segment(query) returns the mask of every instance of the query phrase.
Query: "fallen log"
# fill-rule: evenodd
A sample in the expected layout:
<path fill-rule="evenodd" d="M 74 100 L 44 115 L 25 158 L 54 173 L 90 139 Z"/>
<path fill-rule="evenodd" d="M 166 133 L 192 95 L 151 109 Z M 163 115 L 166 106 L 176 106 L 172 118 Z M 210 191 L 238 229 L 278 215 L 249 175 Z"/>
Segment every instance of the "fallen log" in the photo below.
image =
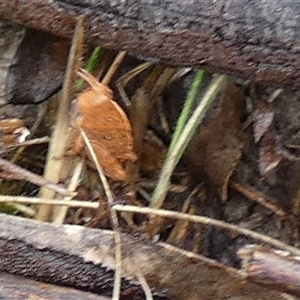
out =
<path fill-rule="evenodd" d="M 105 296 L 110 296 L 113 283 L 113 276 L 115 268 L 114 253 L 114 240 L 112 231 L 92 229 L 71 225 L 56 225 L 0 214 L 0 273 L 14 274 L 44 282 L 87 291 Z M 217 300 L 233 298 L 244 300 L 251 300 L 262 299 L 266 300 L 281 299 L 286 299 L 284 294 L 268 289 L 255 283 L 246 281 L 240 271 L 222 265 L 198 255 L 185 252 L 168 245 L 152 243 L 139 237 L 123 234 L 122 239 L 122 249 L 123 253 L 122 264 L 123 275 L 122 290 L 122 299 L 144 299 L 143 292 L 136 277 L 136 273 L 140 272 L 152 289 L 155 299 Z M 0 282 L 0 295 L 1 293 L 1 280 Z M 297 299 L 290 295 L 291 299 Z"/>
<path fill-rule="evenodd" d="M 86 33 L 88 41 L 93 44 L 100 44 L 105 47 L 117 50 L 127 50 L 132 55 L 171 65 L 184 66 L 204 67 L 215 72 L 224 73 L 278 86 L 300 86 L 300 3 L 296 2 L 276 0 L 272 1 L 230 1 L 226 0 L 184 1 L 177 0 L 161 1 L 146 0 L 138 1 L 104 0 L 100 1 L 84 0 L 25 0 L 21 1 L 1 0 L 0 5 L 0 19 L 8 20 L 31 27 L 69 38 L 72 36 L 76 19 L 80 15 L 86 15 Z"/>
<path fill-rule="evenodd" d="M 107 297 L 102 297 L 98 295 L 69 288 L 61 287 L 54 285 L 37 282 L 33 280 L 25 278 L 21 276 L 13 275 L 1 272 L 0 273 L 0 298 L 4 300 L 13 300 L 36 299 L 51 300 L 55 299 L 66 300 L 111 300 Z"/>

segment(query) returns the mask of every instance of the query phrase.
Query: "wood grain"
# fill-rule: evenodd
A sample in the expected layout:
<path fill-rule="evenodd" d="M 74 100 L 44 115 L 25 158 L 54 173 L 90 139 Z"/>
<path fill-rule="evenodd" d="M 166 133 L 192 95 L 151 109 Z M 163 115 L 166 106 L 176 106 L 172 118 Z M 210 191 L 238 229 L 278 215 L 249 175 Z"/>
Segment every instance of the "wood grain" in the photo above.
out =
<path fill-rule="evenodd" d="M 0 214 L 0 272 L 4 272 L 28 277 L 36 280 L 83 290 L 103 295 L 110 295 L 113 284 L 113 276 L 115 267 L 114 252 L 113 231 L 92 229 L 71 225 L 56 225 Z M 266 300 L 281 299 L 286 299 L 282 294 L 254 283 L 245 281 L 244 277 L 236 270 L 222 265 L 195 254 L 186 254 L 171 246 L 163 244 L 155 244 L 137 236 L 124 235 L 122 237 L 123 256 L 122 261 L 123 277 L 122 292 L 127 293 L 134 290 L 137 295 L 143 294 L 134 275 L 137 270 L 142 273 L 158 299 L 191 300 L 219 300 L 230 299 L 251 300 L 262 299 Z M 121 299 L 138 299 L 129 294 L 129 298 Z"/>
<path fill-rule="evenodd" d="M 71 37 L 74 29 L 75 19 L 80 15 L 86 15 L 87 35 L 88 41 L 93 44 L 100 44 L 105 47 L 117 50 L 127 50 L 132 55 L 171 65 L 203 67 L 216 72 L 229 74 L 279 86 L 300 86 L 300 3 L 280 0 L 268 1 L 255 0 L 251 1 L 230 1 L 226 0 L 184 1 L 177 0 L 161 1 L 144 0 L 138 1 L 104 0 L 100 1 L 84 0 L 25 0 L 21 1 L 1 0 L 0 5 L 0 19 L 8 19 L 24 25 L 53 33 L 60 36 Z"/>

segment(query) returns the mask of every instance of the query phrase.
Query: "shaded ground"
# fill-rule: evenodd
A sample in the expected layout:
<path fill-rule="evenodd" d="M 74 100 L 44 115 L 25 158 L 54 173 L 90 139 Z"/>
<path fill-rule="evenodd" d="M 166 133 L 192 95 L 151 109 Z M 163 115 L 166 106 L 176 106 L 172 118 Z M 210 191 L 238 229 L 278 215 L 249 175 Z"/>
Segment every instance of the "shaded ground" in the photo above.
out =
<path fill-rule="evenodd" d="M 300 165 L 298 158 L 298 147 L 300 140 L 300 106 L 297 92 L 283 91 L 276 97 L 272 97 L 276 91 L 247 83 L 236 79 L 230 79 L 230 83 L 214 105 L 193 139 L 190 147 L 174 173 L 171 187 L 163 208 L 211 217 L 262 233 L 293 245 L 298 245 L 298 224 L 299 204 L 298 193 Z M 162 165 L 162 161 L 191 82 L 192 73 L 174 83 L 151 100 L 152 107 L 149 111 L 149 122 L 146 133 L 147 142 L 142 143 L 141 163 L 137 183 L 128 186 L 110 181 L 116 202 L 148 206 L 147 194 L 152 194 Z M 131 217 L 122 216 L 121 225 L 123 230 L 132 233 L 146 233 L 147 235 L 216 260 L 229 266 L 240 267 L 240 262 L 236 255 L 237 250 L 245 245 L 256 241 L 233 232 L 214 227 L 191 223 L 157 219 L 154 229 L 146 217 L 137 216 Z M 78 224 L 105 229 L 112 229 L 105 197 L 96 173 L 86 165 L 81 181 L 77 188 L 78 199 L 100 202 L 100 211 L 85 209 L 69 209 L 65 219 L 67 223 Z M 35 145 L 27 149 L 15 162 L 34 172 L 42 174 L 46 151 L 45 145 L 37 149 Z M 146 82 L 143 88 L 149 95 L 152 91 L 151 81 L 155 81 L 164 70 L 161 65 L 156 73 L 150 73 L 154 68 L 138 76 L 125 88 L 129 99 L 134 98 L 141 85 Z M 42 106 L 31 106 L 30 107 L 4 108 L 3 118 L 17 117 L 25 120 L 26 126 L 31 129 Z M 36 195 L 38 191 L 35 185 L 15 188 L 19 181 L 3 181 L 1 194 Z M 50 133 L 55 109 L 55 99 L 49 105 L 34 137 L 40 137 Z M 129 58 L 115 79 L 139 63 Z M 125 105 L 113 82 L 115 96 L 126 111 L 130 110 Z M 199 99 L 212 76 L 207 73 Z M 142 118 L 136 118 L 132 125 L 139 129 Z M 11 152 L 3 156 L 11 160 L 16 154 Z M 10 208 L 22 216 L 20 208 Z M 67 184 L 69 174 L 61 182 Z M 41 157 L 41 165 L 37 163 Z M 35 116 L 30 116 L 29 111 Z"/>

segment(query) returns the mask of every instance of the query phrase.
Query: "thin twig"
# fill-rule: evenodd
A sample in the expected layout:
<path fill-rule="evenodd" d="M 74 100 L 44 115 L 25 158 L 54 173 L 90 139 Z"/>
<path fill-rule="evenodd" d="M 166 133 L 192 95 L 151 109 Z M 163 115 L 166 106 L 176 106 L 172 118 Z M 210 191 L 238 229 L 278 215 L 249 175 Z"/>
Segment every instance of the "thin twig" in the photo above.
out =
<path fill-rule="evenodd" d="M 61 200 L 57 201 L 57 199 L 40 198 L 26 197 L 22 196 L 18 196 L 0 195 L 0 203 L 19 203 L 36 204 L 64 206 L 78 208 L 84 208 L 99 209 L 99 203 L 97 202 L 82 201 L 74 199 L 72 200 Z"/>
<path fill-rule="evenodd" d="M 119 300 L 120 296 L 121 287 L 122 271 L 122 258 L 121 239 L 121 235 L 119 231 L 119 223 L 117 213 L 115 210 L 109 210 L 113 229 L 114 233 L 115 245 L 115 255 L 116 265 L 114 281 L 113 295 L 112 300 Z M 98 160 L 95 152 L 87 136 L 84 131 L 80 129 L 81 134 L 88 149 L 98 172 L 104 188 L 108 202 L 110 208 L 113 205 L 114 201 L 113 195 L 110 188 L 106 177 L 100 164 Z"/>
<path fill-rule="evenodd" d="M 74 196 L 74 193 L 72 193 L 67 189 L 60 185 L 49 181 L 45 179 L 45 178 L 41 176 L 31 172 L 4 159 L 0 158 L 0 168 L 6 172 L 7 172 L 14 175 L 14 179 L 21 180 L 25 180 L 33 183 L 41 187 L 43 187 L 65 196 Z"/>
<path fill-rule="evenodd" d="M 128 108 L 129 107 L 131 106 L 131 103 L 125 91 L 125 86 L 135 77 L 142 72 L 148 68 L 153 64 L 149 62 L 146 62 L 139 65 L 122 76 L 116 80 L 116 86 L 122 100 Z"/>
<path fill-rule="evenodd" d="M 69 184 L 68 189 L 71 192 L 75 192 L 76 189 L 78 185 L 83 166 L 83 159 L 80 158 L 80 159 L 77 163 L 73 171 L 72 177 Z M 68 206 L 64 206 L 66 207 L 59 207 L 54 214 L 53 219 L 53 223 L 56 224 L 63 224 L 64 221 L 68 210 Z M 73 198 L 71 197 L 66 197 L 62 200 L 67 201 L 69 201 Z"/>
<path fill-rule="evenodd" d="M 153 300 L 153 298 L 151 290 L 145 278 L 138 265 L 135 265 L 133 262 L 132 264 L 133 268 L 138 279 L 142 287 L 146 297 L 146 300 Z"/>
<path fill-rule="evenodd" d="M 121 63 L 125 57 L 126 55 L 126 51 L 120 51 L 117 56 L 107 72 L 105 76 L 101 82 L 103 84 L 108 85 L 110 82 L 113 76 Z"/>
<path fill-rule="evenodd" d="M 280 241 L 265 235 L 231 224 L 218 220 L 207 217 L 187 214 L 171 211 L 160 209 L 156 209 L 144 207 L 140 207 L 128 205 L 113 205 L 112 210 L 128 212 L 132 212 L 157 216 L 188 221 L 198 223 L 209 225 L 213 225 L 218 227 L 236 232 L 268 244 L 283 250 L 289 251 L 291 254 L 300 256 L 300 250 L 297 248 L 286 244 Z"/>
<path fill-rule="evenodd" d="M 286 244 L 263 234 L 231 224 L 218 220 L 207 217 L 187 214 L 171 211 L 160 209 L 145 208 L 129 205 L 114 205 L 111 210 L 154 215 L 169 218 L 188 221 L 198 223 L 209 225 L 212 225 L 239 233 L 252 238 L 271 245 L 280 249 L 288 251 L 292 254 L 300 256 L 300 250 L 292 246 Z M 17 196 L 12 196 L 0 195 L 0 203 L 22 203 L 35 204 L 56 205 L 72 207 L 78 207 L 95 209 L 99 209 L 99 204 L 95 202 L 82 201 L 74 199 L 70 201 L 62 200 L 58 202 L 54 199 L 37 198 L 33 198 Z"/>
<path fill-rule="evenodd" d="M 43 137 L 34 139 L 27 140 L 23 142 L 5 146 L 5 149 L 3 149 L 3 153 L 4 152 L 15 149 L 15 148 L 27 146 L 42 144 L 49 143 L 50 139 L 48 136 Z"/>
<path fill-rule="evenodd" d="M 160 72 L 157 74 L 159 75 L 156 81 L 153 83 L 153 87 L 151 87 L 151 91 L 149 95 L 149 96 L 152 101 L 152 106 L 154 105 L 156 100 L 155 99 L 159 97 L 170 83 L 174 75 L 176 74 L 177 70 L 177 69 L 167 67 L 169 68 L 165 68 Z"/>
<path fill-rule="evenodd" d="M 287 218 L 287 213 L 283 210 L 277 205 L 273 203 L 272 203 L 265 197 L 266 196 L 250 187 L 248 187 L 238 182 L 231 180 L 230 179 L 229 185 L 237 191 L 249 199 L 268 209 L 272 212 L 278 216 L 282 218 Z"/>

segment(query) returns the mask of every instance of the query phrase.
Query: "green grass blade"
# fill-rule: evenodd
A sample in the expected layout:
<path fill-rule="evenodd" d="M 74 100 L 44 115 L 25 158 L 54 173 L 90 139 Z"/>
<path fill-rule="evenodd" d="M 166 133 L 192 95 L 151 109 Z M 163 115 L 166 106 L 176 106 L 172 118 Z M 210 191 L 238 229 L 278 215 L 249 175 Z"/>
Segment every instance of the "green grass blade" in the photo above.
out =
<path fill-rule="evenodd" d="M 188 93 L 186 101 L 185 101 L 183 109 L 177 122 L 176 128 L 173 135 L 172 140 L 169 146 L 168 152 L 168 156 L 170 152 L 171 153 L 179 138 L 189 117 L 196 98 L 200 88 L 203 80 L 204 72 L 203 70 L 198 70 L 196 74 L 195 75 L 191 88 Z"/>
<path fill-rule="evenodd" d="M 90 73 L 91 73 L 95 70 L 101 56 L 103 52 L 103 48 L 100 46 L 96 46 L 98 47 L 95 47 L 88 60 L 86 64 L 85 69 Z M 76 90 L 79 90 L 83 88 L 84 83 L 84 79 L 81 78 L 77 80 L 76 86 Z"/>
<path fill-rule="evenodd" d="M 219 75 L 213 80 L 203 98 L 193 113 L 183 130 L 179 138 L 171 152 L 169 152 L 162 169 L 160 175 L 158 182 L 153 194 L 150 204 L 150 208 L 157 208 L 161 207 L 166 196 L 169 188 L 171 175 L 190 141 L 193 135 L 204 117 L 206 112 L 209 108 L 213 102 L 217 94 L 220 90 L 226 83 L 226 75 Z"/>

